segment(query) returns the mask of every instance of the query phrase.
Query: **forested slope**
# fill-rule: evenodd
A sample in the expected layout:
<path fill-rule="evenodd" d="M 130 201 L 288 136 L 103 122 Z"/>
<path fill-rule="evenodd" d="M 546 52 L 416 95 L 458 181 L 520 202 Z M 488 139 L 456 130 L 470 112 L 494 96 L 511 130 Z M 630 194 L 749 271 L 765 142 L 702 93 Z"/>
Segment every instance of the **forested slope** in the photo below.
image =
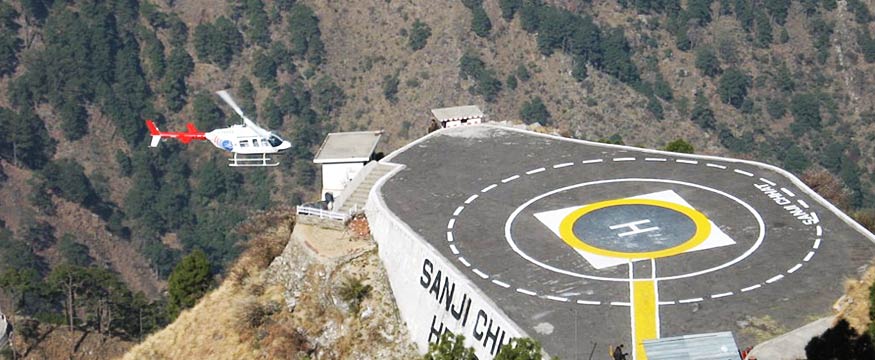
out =
<path fill-rule="evenodd" d="M 491 119 L 548 123 L 568 136 L 654 147 L 682 137 L 700 152 L 755 159 L 776 164 L 810 179 L 832 175 L 842 187 L 832 197 L 860 218 L 873 223 L 872 173 L 875 168 L 875 99 L 869 92 L 875 82 L 875 27 L 872 4 L 864 0 L 672 0 L 542 1 L 534 0 L 390 1 L 250 0 L 230 2 L 154 0 L 72 1 L 14 0 L 0 3 L 0 215 L 0 267 L 3 308 L 14 306 L 22 316 L 135 338 L 168 321 L 161 293 L 168 275 L 184 254 L 202 248 L 216 275 L 239 254 L 241 237 L 234 228 L 253 212 L 312 199 L 319 175 L 310 160 L 327 131 L 386 129 L 384 151 L 424 134 L 430 107 L 479 104 Z M 162 143 L 158 149 L 149 149 L 143 119 L 154 118 L 163 130 L 181 130 L 189 120 L 205 131 L 240 121 L 213 93 L 228 88 L 248 113 L 295 144 L 277 169 L 230 169 L 224 154 L 206 144 Z M 129 327 L 134 308 L 148 308 L 144 329 Z"/>

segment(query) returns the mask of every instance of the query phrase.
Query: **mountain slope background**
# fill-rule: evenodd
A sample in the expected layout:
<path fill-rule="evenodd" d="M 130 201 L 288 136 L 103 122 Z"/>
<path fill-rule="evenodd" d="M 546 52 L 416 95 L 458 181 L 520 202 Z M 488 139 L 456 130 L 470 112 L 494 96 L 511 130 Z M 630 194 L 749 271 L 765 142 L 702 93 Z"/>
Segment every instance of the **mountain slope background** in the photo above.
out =
<path fill-rule="evenodd" d="M 700 152 L 772 162 L 798 174 L 820 172 L 841 185 L 833 199 L 872 227 L 872 187 L 875 153 L 875 98 L 868 93 L 875 83 L 874 5 L 868 0 L 763 0 L 477 1 L 338 1 L 250 0 L 235 2 L 193 1 L 90 1 L 14 0 L 0 4 L 0 219 L 0 266 L 3 310 L 12 308 L 24 319 L 71 326 L 135 340 L 170 321 L 163 310 L 165 280 L 178 260 L 193 249 L 205 250 L 218 277 L 239 253 L 245 239 L 234 229 L 253 212 L 315 199 L 320 174 L 310 160 L 327 131 L 386 130 L 381 150 L 389 151 L 425 134 L 431 107 L 478 104 L 491 120 L 547 123 L 568 136 L 658 148 L 675 139 L 686 139 Z M 296 144 L 277 169 L 230 169 L 225 154 L 205 143 L 182 145 L 166 142 L 157 149 L 148 148 L 144 119 L 153 118 L 163 130 L 180 130 L 189 120 L 205 131 L 240 121 L 213 93 L 228 88 L 246 111 Z M 73 273 L 90 286 L 71 287 L 58 280 Z M 144 326 L 133 326 L 135 314 L 132 309 L 148 309 Z"/>

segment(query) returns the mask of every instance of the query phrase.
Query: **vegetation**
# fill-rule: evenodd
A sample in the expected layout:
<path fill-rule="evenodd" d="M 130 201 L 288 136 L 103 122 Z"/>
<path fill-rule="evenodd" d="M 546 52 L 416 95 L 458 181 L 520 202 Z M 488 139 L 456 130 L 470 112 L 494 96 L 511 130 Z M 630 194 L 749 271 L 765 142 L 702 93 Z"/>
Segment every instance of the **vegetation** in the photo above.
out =
<path fill-rule="evenodd" d="M 349 277 L 344 280 L 339 289 L 338 293 L 343 301 L 347 302 L 350 306 L 350 310 L 353 314 L 357 314 L 360 310 L 360 306 L 362 301 L 369 296 L 372 289 L 371 285 L 364 284 L 361 278 Z"/>
<path fill-rule="evenodd" d="M 242 36 L 233 23 L 225 17 L 220 17 L 213 23 L 202 23 L 195 28 L 194 35 L 194 45 L 199 59 L 208 62 L 218 65 L 224 69 L 228 67 L 233 57 L 242 50 L 243 40 Z"/>
<path fill-rule="evenodd" d="M 852 328 L 846 320 L 842 319 L 833 327 L 827 330 L 821 335 L 811 339 L 805 348 L 807 358 L 814 360 L 843 359 L 855 360 L 872 359 L 875 355 L 875 348 L 868 333 L 860 335 Z"/>
<path fill-rule="evenodd" d="M 477 54 L 471 51 L 466 51 L 460 59 L 460 78 L 468 80 L 472 80 L 476 83 L 468 90 L 473 94 L 479 95 L 483 96 L 486 101 L 492 102 L 496 100 L 498 95 L 502 88 L 502 83 L 497 79 L 494 71 L 487 68 L 485 63 L 481 60 Z"/>
<path fill-rule="evenodd" d="M 751 81 L 749 77 L 737 68 L 730 68 L 723 73 L 719 80 L 717 91 L 721 99 L 724 103 L 729 104 L 740 109 L 747 95 L 748 90 L 751 85 Z"/>
<path fill-rule="evenodd" d="M 668 151 L 680 153 L 685 153 L 689 154 L 694 153 L 694 149 L 692 145 L 682 139 L 678 139 L 671 142 L 666 145 L 665 150 Z"/>
<path fill-rule="evenodd" d="M 472 347 L 464 347 L 464 336 L 460 334 L 454 335 L 449 332 L 443 332 L 438 342 L 429 344 L 429 350 L 423 357 L 424 360 L 473 360 L 477 358 Z"/>
<path fill-rule="evenodd" d="M 382 86 L 384 98 L 389 101 L 393 103 L 397 101 L 397 96 L 398 88 L 400 81 L 397 73 L 393 75 L 388 75 L 383 78 L 383 82 Z"/>
<path fill-rule="evenodd" d="M 477 359 L 473 348 L 464 346 L 464 336 L 447 331 L 442 333 L 438 342 L 429 344 L 429 350 L 422 359 L 426 360 L 470 360 Z M 495 355 L 495 359 L 504 360 L 538 360 L 542 359 L 542 352 L 540 342 L 531 338 L 512 338 L 509 343 L 500 346 L 498 353 Z"/>
<path fill-rule="evenodd" d="M 431 28 L 425 23 L 418 19 L 415 20 L 409 33 L 408 42 L 410 48 L 414 51 L 424 48 L 427 42 L 431 35 Z"/>
<path fill-rule="evenodd" d="M 195 250 L 181 260 L 179 264 L 175 267 L 168 280 L 168 316 L 172 319 L 176 318 L 182 310 L 193 306 L 207 291 L 212 285 L 212 274 L 211 267 L 204 253 L 199 250 Z"/>
<path fill-rule="evenodd" d="M 545 126 L 551 124 L 551 116 L 545 105 L 540 97 L 535 97 L 522 104 L 520 111 L 520 117 L 524 123 L 529 124 L 538 123 Z"/>

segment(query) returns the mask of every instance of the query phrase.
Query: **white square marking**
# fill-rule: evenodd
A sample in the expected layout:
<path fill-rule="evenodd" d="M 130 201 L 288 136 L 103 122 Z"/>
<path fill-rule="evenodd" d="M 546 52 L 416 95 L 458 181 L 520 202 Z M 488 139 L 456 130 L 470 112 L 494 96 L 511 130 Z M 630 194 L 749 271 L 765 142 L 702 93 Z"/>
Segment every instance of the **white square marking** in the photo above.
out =
<path fill-rule="evenodd" d="M 533 215 L 556 235 L 561 242 L 561 237 L 559 229 L 562 220 L 571 213 L 584 206 L 577 206 L 542 212 Z M 720 229 L 714 222 L 709 220 L 711 227 L 711 234 L 701 243 L 685 252 L 691 252 L 732 245 L 736 242 Z M 574 248 L 574 250 L 588 262 L 597 269 L 602 269 L 628 263 L 628 259 L 605 256 Z M 644 199 L 665 201 L 692 208 L 692 206 L 672 189 L 658 192 L 641 195 L 627 198 L 628 199 Z M 633 226 L 642 225 L 641 223 L 634 222 Z M 639 228 L 639 231 L 648 230 Z"/>

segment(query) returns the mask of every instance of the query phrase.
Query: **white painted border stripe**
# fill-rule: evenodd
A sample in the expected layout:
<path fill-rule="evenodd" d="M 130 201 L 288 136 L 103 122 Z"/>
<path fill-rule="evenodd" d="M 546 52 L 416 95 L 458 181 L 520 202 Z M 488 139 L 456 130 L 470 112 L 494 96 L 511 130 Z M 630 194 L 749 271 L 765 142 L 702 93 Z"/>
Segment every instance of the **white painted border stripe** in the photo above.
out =
<path fill-rule="evenodd" d="M 484 279 L 487 279 L 489 276 L 478 269 L 476 268 L 475 268 L 471 270 L 479 276 Z"/>
<path fill-rule="evenodd" d="M 674 160 L 678 163 L 693 164 L 698 164 L 698 161 L 695 160 L 679 159 Z"/>
<path fill-rule="evenodd" d="M 577 300 L 576 303 L 584 305 L 600 305 L 601 303 L 602 302 L 598 301 L 580 300 Z"/>
<path fill-rule="evenodd" d="M 538 294 L 535 292 L 520 288 L 517 288 L 516 291 L 527 295 L 534 296 Z"/>
<path fill-rule="evenodd" d="M 678 303 L 682 304 L 698 302 L 705 300 L 704 299 L 700 297 L 698 298 L 694 298 L 679 300 Z"/>
<path fill-rule="evenodd" d="M 567 167 L 572 166 L 575 164 L 572 162 L 567 162 L 569 163 L 564 163 L 553 165 L 554 170 L 555 169 Z"/>
<path fill-rule="evenodd" d="M 668 160 L 665 158 L 657 158 L 647 157 L 646 156 L 645 161 L 654 162 L 665 162 Z"/>
<path fill-rule="evenodd" d="M 766 281 L 767 284 L 770 284 L 779 280 L 783 278 L 785 276 L 781 274 L 779 274 L 767 280 Z"/>
<path fill-rule="evenodd" d="M 869 240 L 875 244 L 875 235 L 807 186 L 804 182 L 791 173 L 779 167 L 760 162 L 722 157 L 690 154 L 686 156 L 704 160 L 721 161 L 748 165 L 769 171 L 775 172 L 787 179 L 800 189 L 834 214 Z M 662 150 L 648 149 L 622 145 L 615 145 L 562 137 L 557 135 L 545 134 L 506 126 L 494 125 L 480 125 L 491 128 L 516 132 L 545 138 L 615 150 L 629 150 L 647 154 L 667 156 L 675 156 L 676 154 Z M 380 162 L 394 165 L 389 161 L 399 154 L 434 136 L 441 134 L 445 130 L 437 130 L 399 149 L 394 151 Z M 372 193 L 380 188 L 376 186 L 372 188 Z M 384 176 L 381 180 L 388 178 Z"/>
<path fill-rule="evenodd" d="M 493 278 L 492 283 L 493 283 L 504 288 L 509 288 L 510 286 L 510 285 L 504 282 L 494 279 Z"/>
<path fill-rule="evenodd" d="M 482 193 L 485 193 L 493 189 L 498 186 L 497 184 L 493 184 L 486 187 L 481 190 Z"/>
<path fill-rule="evenodd" d="M 822 231 L 823 233 L 822 227 L 819 225 L 817 225 L 816 228 L 816 235 L 818 236 L 822 236 Z"/>
<path fill-rule="evenodd" d="M 798 270 L 802 267 L 802 264 L 800 263 L 798 264 L 797 264 L 788 270 L 787 272 L 792 274 L 793 273 Z"/>
<path fill-rule="evenodd" d="M 771 186 L 775 186 L 777 184 L 767 179 L 761 177 L 759 180 Z"/>
<path fill-rule="evenodd" d="M 623 162 L 630 161 L 634 161 L 637 159 L 634 157 L 621 157 L 619 158 L 613 158 L 612 160 L 615 162 Z"/>
<path fill-rule="evenodd" d="M 519 178 L 521 176 L 519 175 L 513 175 L 513 176 L 506 178 L 500 181 L 503 183 L 506 183 L 514 180 Z"/>
<path fill-rule="evenodd" d="M 807 209 L 811 207 L 803 200 L 801 199 L 798 199 L 797 202 L 802 206 Z"/>
<path fill-rule="evenodd" d="M 789 196 L 794 197 L 796 196 L 793 192 L 786 188 L 782 187 L 780 190 Z"/>
<path fill-rule="evenodd" d="M 599 163 L 603 162 L 603 159 L 590 159 L 592 160 L 588 160 L 582 161 L 582 164 L 586 164 Z"/>
<path fill-rule="evenodd" d="M 569 300 L 568 298 L 555 296 L 549 295 L 548 295 L 544 297 L 551 300 L 553 300 L 563 302 L 568 302 Z"/>
<path fill-rule="evenodd" d="M 745 288 L 741 289 L 742 292 L 746 292 L 749 291 L 754 290 L 761 287 L 763 285 L 759 284 L 758 284 Z"/>
<path fill-rule="evenodd" d="M 706 166 L 709 167 L 721 169 L 726 169 L 727 167 L 723 165 L 716 164 L 710 163 L 706 163 Z"/>
<path fill-rule="evenodd" d="M 808 262 L 814 255 L 815 254 L 814 251 L 810 251 L 805 257 L 803 260 L 804 262 Z"/>
<path fill-rule="evenodd" d="M 662 306 L 663 305 L 674 305 L 677 303 L 674 301 L 658 301 L 657 304 L 658 305 Z"/>
<path fill-rule="evenodd" d="M 527 175 L 530 175 L 545 171 L 546 169 L 542 167 L 543 168 L 534 169 L 526 172 Z"/>
<path fill-rule="evenodd" d="M 458 257 L 458 260 L 462 263 L 467 267 L 469 267 L 472 265 L 463 257 Z"/>
<path fill-rule="evenodd" d="M 454 241 L 454 237 L 452 232 L 448 231 L 447 234 L 447 240 L 448 242 L 452 242 Z"/>
<path fill-rule="evenodd" d="M 739 174 L 745 175 L 746 176 L 753 177 L 754 175 L 754 174 L 749 172 L 738 169 L 734 169 L 733 171 Z"/>
<path fill-rule="evenodd" d="M 480 196 L 476 194 L 475 194 L 473 195 L 472 195 L 467 199 L 463 202 L 466 204 L 469 204 L 475 200 Z"/>
<path fill-rule="evenodd" d="M 450 248 L 452 252 L 454 255 L 458 255 L 459 253 L 458 249 L 457 248 L 454 244 L 450 244 Z"/>
<path fill-rule="evenodd" d="M 821 239 L 819 238 L 817 239 L 816 239 L 814 244 L 813 247 L 814 249 L 818 249 L 821 242 Z"/>
<path fill-rule="evenodd" d="M 463 211 L 464 207 L 465 206 L 460 206 L 453 212 L 453 216 L 457 216 Z"/>
<path fill-rule="evenodd" d="M 451 218 L 449 222 L 448 223 L 447 228 L 449 229 L 453 229 L 455 222 L 455 218 Z"/>
<path fill-rule="evenodd" d="M 715 294 L 711 295 L 711 298 L 714 299 L 730 296 L 734 294 L 733 292 L 727 292 L 723 293 Z"/>

